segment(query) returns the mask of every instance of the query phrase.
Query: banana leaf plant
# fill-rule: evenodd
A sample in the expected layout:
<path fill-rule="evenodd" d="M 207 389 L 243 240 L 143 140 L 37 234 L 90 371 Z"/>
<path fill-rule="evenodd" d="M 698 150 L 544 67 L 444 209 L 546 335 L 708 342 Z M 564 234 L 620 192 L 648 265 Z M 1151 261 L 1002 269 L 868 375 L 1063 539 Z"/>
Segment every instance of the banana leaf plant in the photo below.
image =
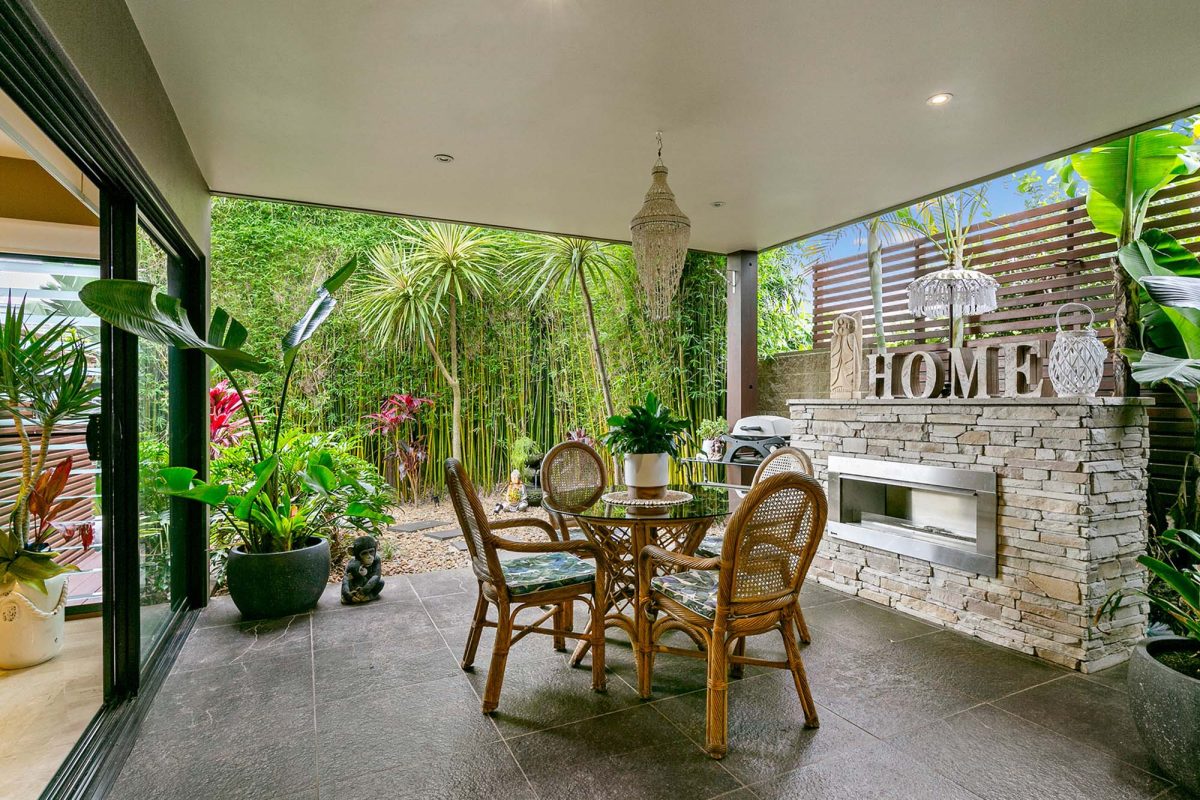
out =
<path fill-rule="evenodd" d="M 1143 228 L 1151 203 L 1156 194 L 1177 179 L 1193 174 L 1200 168 L 1200 151 L 1187 134 L 1163 128 L 1157 128 L 1107 143 L 1071 157 L 1070 168 L 1088 184 L 1087 205 L 1088 215 L 1095 229 L 1116 237 L 1120 266 L 1114 264 L 1114 294 L 1116 309 L 1114 325 L 1114 345 L 1121 354 L 1131 347 L 1130 338 L 1145 316 L 1139 308 L 1145 293 L 1138 290 L 1138 279 L 1131 271 L 1120 254 L 1143 238 Z M 1118 395 L 1126 393 L 1127 376 L 1140 383 L 1126 357 L 1116 359 L 1114 376 Z"/>
<path fill-rule="evenodd" d="M 263 434 L 251 398 L 238 379 L 238 372 L 262 374 L 276 367 L 242 349 L 249 335 L 245 327 L 220 307 L 214 311 L 205 337 L 195 331 L 178 299 L 156 292 L 152 283 L 124 280 L 98 280 L 80 290 L 80 300 L 101 319 L 134 335 L 180 349 L 204 352 L 223 372 L 239 398 L 251 431 L 250 444 L 255 460 L 254 479 L 247 487 L 198 481 L 196 470 L 172 466 L 159 471 L 160 490 L 169 495 L 211 505 L 240 535 L 249 553 L 286 551 L 303 546 L 310 535 L 327 535 L 339 519 L 323 513 L 336 493 L 352 490 L 352 478 L 336 473 L 329 451 L 312 452 L 303 464 L 284 464 L 280 454 L 280 435 L 290 386 L 301 347 L 313 337 L 338 303 L 333 294 L 349 280 L 359 263 L 353 258 L 323 281 L 306 313 L 288 331 L 280 342 L 281 365 L 284 376 L 272 428 Z M 343 516 L 375 519 L 381 515 L 362 503 L 346 503 Z"/>
<path fill-rule="evenodd" d="M 1124 349 L 1123 353 L 1131 365 L 1131 377 L 1141 385 L 1168 387 L 1188 412 L 1192 425 L 1193 447 L 1184 464 L 1184 473 L 1175 500 L 1167 514 L 1169 527 L 1200 528 L 1200 411 L 1195 394 L 1200 385 L 1200 261 L 1170 234 L 1157 229 L 1149 229 L 1119 251 L 1118 260 L 1125 273 L 1138 288 L 1140 297 L 1138 325 L 1131 338 L 1140 347 Z"/>

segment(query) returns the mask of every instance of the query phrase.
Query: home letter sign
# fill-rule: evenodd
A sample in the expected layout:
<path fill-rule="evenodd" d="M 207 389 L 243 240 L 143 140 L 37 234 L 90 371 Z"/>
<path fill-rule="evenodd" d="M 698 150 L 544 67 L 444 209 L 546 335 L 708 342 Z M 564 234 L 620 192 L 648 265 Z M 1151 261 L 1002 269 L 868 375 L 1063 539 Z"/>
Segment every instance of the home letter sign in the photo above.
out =
<path fill-rule="evenodd" d="M 1050 383 L 1043 374 L 1043 366 L 1046 362 L 1048 343 L 1043 341 L 983 344 L 974 347 L 949 349 L 947 358 L 937 351 L 913 351 L 897 361 L 895 352 L 884 351 L 867 356 L 867 380 L 866 397 L 874 399 L 892 399 L 898 396 L 910 399 L 924 399 L 946 395 L 953 398 L 969 399 L 999 397 L 1022 399 L 1054 395 Z M 1001 372 L 1004 376 L 1002 393 L 1000 383 Z"/>

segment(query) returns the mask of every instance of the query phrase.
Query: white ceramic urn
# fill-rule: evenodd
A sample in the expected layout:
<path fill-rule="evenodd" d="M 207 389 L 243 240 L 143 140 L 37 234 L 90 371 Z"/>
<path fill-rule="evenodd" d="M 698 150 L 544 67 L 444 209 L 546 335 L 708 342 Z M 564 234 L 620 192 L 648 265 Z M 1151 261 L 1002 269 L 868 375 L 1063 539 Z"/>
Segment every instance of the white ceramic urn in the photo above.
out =
<path fill-rule="evenodd" d="M 63 574 L 46 579 L 46 593 L 32 586 L 20 582 L 8 593 L 0 596 L 0 669 L 19 669 L 39 664 L 56 656 L 62 649 L 65 630 L 65 604 L 67 593 L 67 575 Z"/>
<path fill-rule="evenodd" d="M 653 454 L 626 454 L 624 458 L 625 482 L 632 496 L 643 499 L 655 499 L 663 497 L 669 481 L 669 456 L 665 453 L 655 453 Z"/>

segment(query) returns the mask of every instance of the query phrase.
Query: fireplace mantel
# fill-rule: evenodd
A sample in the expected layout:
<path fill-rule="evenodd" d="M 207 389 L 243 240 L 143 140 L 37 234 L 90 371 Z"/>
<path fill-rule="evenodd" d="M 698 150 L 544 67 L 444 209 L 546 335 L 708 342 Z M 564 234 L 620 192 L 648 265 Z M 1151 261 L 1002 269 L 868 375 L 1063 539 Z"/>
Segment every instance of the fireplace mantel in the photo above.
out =
<path fill-rule="evenodd" d="M 794 426 L 791 443 L 810 454 L 819 479 L 826 480 L 830 455 L 991 472 L 996 476 L 997 573 L 994 578 L 826 535 L 810 573 L 822 584 L 1068 667 L 1089 672 L 1123 661 L 1146 627 L 1146 604 L 1135 599 L 1127 600 L 1111 619 L 1094 626 L 1093 617 L 1114 590 L 1145 587 L 1146 574 L 1135 558 L 1145 552 L 1149 398 L 1106 398 L 793 400 L 788 403 Z"/>

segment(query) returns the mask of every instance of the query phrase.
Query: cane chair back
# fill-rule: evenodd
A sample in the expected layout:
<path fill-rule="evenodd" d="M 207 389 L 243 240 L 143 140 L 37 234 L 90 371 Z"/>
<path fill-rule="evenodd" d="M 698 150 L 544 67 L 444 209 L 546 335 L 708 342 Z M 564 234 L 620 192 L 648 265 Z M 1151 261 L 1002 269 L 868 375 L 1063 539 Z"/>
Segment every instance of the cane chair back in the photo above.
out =
<path fill-rule="evenodd" d="M 569 441 L 555 445 L 543 459 L 541 470 L 541 480 L 544 495 L 553 508 L 582 510 L 590 507 L 599 500 L 607 483 L 607 473 L 603 460 L 595 450 L 583 442 Z"/>
<path fill-rule="evenodd" d="M 736 613 L 750 613 L 773 606 L 774 602 L 798 593 L 824 530 L 827 516 L 827 501 L 821 485 L 809 476 L 793 471 L 786 471 L 759 481 L 749 493 L 730 521 L 723 544 L 717 602 L 718 613 L 724 608 Z"/>
<path fill-rule="evenodd" d="M 485 511 L 477 492 L 458 459 L 450 458 L 445 461 L 445 479 L 452 503 L 466 542 L 472 568 L 478 580 L 495 584 L 504 582 L 494 544 L 490 540 L 491 534 Z"/>
<path fill-rule="evenodd" d="M 751 486 L 755 485 L 766 478 L 786 472 L 796 472 L 810 476 L 814 475 L 811 460 L 807 454 L 796 448 L 788 446 L 776 449 L 760 463 L 752 479 Z"/>

